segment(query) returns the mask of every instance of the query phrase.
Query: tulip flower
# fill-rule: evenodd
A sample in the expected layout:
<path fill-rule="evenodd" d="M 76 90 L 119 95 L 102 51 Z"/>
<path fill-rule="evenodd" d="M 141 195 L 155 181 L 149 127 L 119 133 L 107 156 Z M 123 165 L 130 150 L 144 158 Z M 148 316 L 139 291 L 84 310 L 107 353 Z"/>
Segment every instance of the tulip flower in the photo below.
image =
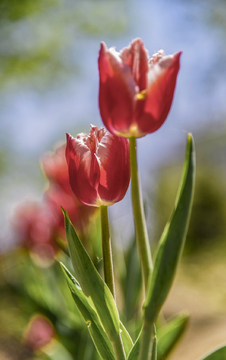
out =
<path fill-rule="evenodd" d="M 71 221 L 76 230 L 77 233 L 81 236 L 90 222 L 91 219 L 97 209 L 96 207 L 86 206 L 84 205 L 77 199 L 72 190 L 68 193 L 62 190 L 57 184 L 51 183 L 48 189 L 44 194 L 44 204 L 49 208 L 49 212 L 53 214 L 56 222 L 56 227 L 55 232 L 61 239 L 65 239 L 64 217 L 61 208 L 62 207 L 67 210 Z"/>
<path fill-rule="evenodd" d="M 57 226 L 57 220 L 54 214 L 49 207 L 42 203 L 35 201 L 30 201 L 28 200 L 20 204 L 19 204 L 15 210 L 14 215 L 12 220 L 12 224 L 18 243 L 23 247 L 28 249 L 32 254 L 36 254 L 44 262 L 54 258 L 54 256 L 57 251 L 57 245 L 55 241 L 55 234 Z"/>
<path fill-rule="evenodd" d="M 71 189 L 69 181 L 68 170 L 67 161 L 66 163 L 65 153 L 66 145 L 65 143 L 56 147 L 55 151 L 53 152 L 49 152 L 43 155 L 41 159 L 41 166 L 43 170 L 44 174 L 51 184 L 56 184 L 65 192 L 70 194 L 71 196 Z"/>
<path fill-rule="evenodd" d="M 91 130 L 89 135 L 82 133 L 75 138 L 68 134 L 67 135 L 66 157 L 68 165 L 71 188 L 76 196 L 83 204 L 98 207 L 102 205 L 107 206 L 115 203 L 121 200 L 124 196 L 128 187 L 130 179 L 129 152 L 129 143 L 127 139 L 120 138 L 114 135 L 109 133 L 103 128 L 98 129 L 98 127 L 91 125 Z"/>
<path fill-rule="evenodd" d="M 55 334 L 53 326 L 48 319 L 41 315 L 36 315 L 31 319 L 29 324 L 25 332 L 24 338 L 24 342 L 28 348 L 34 351 L 41 349 L 48 344 L 49 344 L 54 337 Z"/>
<path fill-rule="evenodd" d="M 80 235 L 85 229 L 94 213 L 96 212 L 97 208 L 83 205 L 75 196 L 71 188 L 69 180 L 68 167 L 65 154 L 66 146 L 66 142 L 56 147 L 54 152 L 50 152 L 43 155 L 41 159 L 41 165 L 45 175 L 49 181 L 49 186 L 44 195 L 44 201 L 50 209 L 50 212 L 54 214 L 55 218 L 57 219 L 58 229 L 61 238 L 64 238 L 63 234 L 65 233 L 64 228 L 64 217 L 61 208 L 62 207 L 67 210 L 71 220 L 76 230 Z"/>
<path fill-rule="evenodd" d="M 102 41 L 98 62 L 100 78 L 99 93 L 99 103 L 100 113 L 104 124 L 109 131 L 114 134 L 125 137 L 140 137 L 158 130 L 165 121 L 170 109 L 172 102 L 178 73 L 180 65 L 180 59 L 181 51 L 173 55 L 165 56 L 163 49 L 154 54 L 150 60 L 147 52 L 141 39 L 135 39 L 129 46 L 123 49 L 119 53 L 113 48 L 108 49 Z"/>

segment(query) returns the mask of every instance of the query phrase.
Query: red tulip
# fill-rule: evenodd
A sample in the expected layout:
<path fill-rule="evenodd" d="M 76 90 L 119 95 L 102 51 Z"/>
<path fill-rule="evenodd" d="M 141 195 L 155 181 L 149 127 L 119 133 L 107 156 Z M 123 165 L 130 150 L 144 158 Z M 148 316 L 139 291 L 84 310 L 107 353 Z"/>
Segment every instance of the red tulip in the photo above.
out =
<path fill-rule="evenodd" d="M 41 162 L 44 172 L 49 181 L 49 186 L 45 192 L 41 202 L 33 201 L 25 201 L 18 205 L 15 210 L 12 219 L 12 227 L 17 239 L 18 245 L 28 249 L 32 255 L 38 255 L 32 258 L 38 260 L 41 265 L 48 265 L 49 261 L 53 259 L 59 249 L 56 239 L 59 237 L 65 239 L 64 218 L 61 207 L 68 211 L 71 220 L 77 232 L 82 236 L 86 231 L 92 217 L 98 208 L 83 205 L 75 196 L 71 188 L 69 180 L 68 167 L 65 154 L 66 147 L 66 143 L 56 148 L 55 152 L 46 154 L 42 157 Z"/>
<path fill-rule="evenodd" d="M 57 232 L 62 238 L 62 229 L 65 235 L 64 226 L 64 217 L 61 208 L 61 206 L 68 211 L 71 220 L 76 230 L 80 235 L 85 229 L 97 208 L 83 205 L 75 196 L 71 188 L 69 180 L 68 167 L 65 154 L 66 147 L 66 143 L 56 147 L 55 152 L 48 153 L 43 156 L 41 160 L 42 167 L 45 174 L 49 181 L 49 186 L 44 195 L 44 201 L 50 209 L 50 212 L 54 214 L 57 224 Z"/>
<path fill-rule="evenodd" d="M 41 159 L 41 163 L 44 173 L 49 181 L 51 183 L 59 185 L 62 190 L 63 190 L 71 195 L 71 189 L 69 181 L 68 170 L 68 168 L 65 156 L 66 143 L 56 147 L 56 148 L 54 152 L 50 152 L 43 155 Z"/>
<path fill-rule="evenodd" d="M 127 139 L 120 138 L 107 132 L 104 128 L 99 128 L 91 125 L 91 130 L 89 135 L 81 133 L 75 138 L 68 134 L 67 135 L 66 157 L 68 165 L 70 183 L 73 191 L 78 199 L 84 204 L 92 206 L 110 205 L 119 201 L 124 197 L 128 187 L 130 179 L 129 154 L 129 143 Z"/>
<path fill-rule="evenodd" d="M 41 315 L 36 315 L 31 319 L 29 324 L 26 330 L 24 338 L 24 341 L 28 348 L 34 351 L 41 349 L 48 344 L 49 344 L 54 337 L 55 334 L 53 326 L 48 319 Z"/>
<path fill-rule="evenodd" d="M 169 112 L 172 102 L 178 73 L 179 72 L 181 51 L 173 55 L 165 56 L 163 49 L 154 54 L 150 60 L 148 54 L 141 39 L 136 39 L 126 48 L 122 49 L 120 53 L 116 52 L 114 48 L 107 49 L 105 44 L 101 42 L 101 47 L 98 61 L 100 78 L 99 99 L 99 103 L 100 113 L 104 124 L 111 133 L 125 137 L 140 137 L 158 130 L 164 122 Z"/>
<path fill-rule="evenodd" d="M 97 209 L 96 207 L 86 206 L 81 203 L 76 197 L 70 187 L 70 193 L 67 193 L 61 189 L 57 184 L 51 183 L 44 195 L 44 202 L 49 209 L 49 212 L 53 214 L 56 221 L 56 229 L 55 233 L 64 240 L 65 236 L 64 217 L 62 211 L 61 206 L 66 210 L 67 210 L 71 221 L 77 233 L 81 235 L 85 230 L 89 223 L 92 216 L 93 216 Z M 68 181 L 69 183 L 69 176 Z"/>
<path fill-rule="evenodd" d="M 51 210 L 46 204 L 27 200 L 17 206 L 14 213 L 12 220 L 12 224 L 18 244 L 23 247 L 29 249 L 30 253 L 37 255 L 37 260 L 40 259 L 41 260 L 40 265 L 44 266 L 48 265 L 55 255 L 58 250 L 58 246 L 55 240 L 56 235 L 57 223 L 55 215 Z"/>

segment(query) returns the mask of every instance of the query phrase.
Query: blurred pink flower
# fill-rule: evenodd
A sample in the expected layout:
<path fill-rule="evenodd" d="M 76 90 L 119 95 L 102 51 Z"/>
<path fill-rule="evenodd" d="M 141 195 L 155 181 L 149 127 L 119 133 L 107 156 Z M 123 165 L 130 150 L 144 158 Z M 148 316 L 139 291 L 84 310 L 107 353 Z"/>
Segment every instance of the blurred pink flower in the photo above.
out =
<path fill-rule="evenodd" d="M 71 220 L 75 228 L 78 233 L 83 232 L 91 217 L 97 209 L 94 207 L 89 207 L 81 203 L 77 198 L 72 190 L 69 179 L 68 167 L 65 154 L 66 148 L 66 143 L 56 148 L 55 152 L 44 155 L 41 160 L 43 170 L 49 181 L 49 186 L 44 195 L 44 201 L 54 214 L 61 237 L 65 238 L 64 223 L 64 219 L 61 206 L 68 211 Z"/>
<path fill-rule="evenodd" d="M 32 201 L 25 201 L 17 206 L 14 212 L 12 223 L 17 239 L 21 246 L 25 247 L 33 254 L 38 255 L 39 258 L 44 260 L 53 259 L 56 253 L 59 249 L 59 246 L 55 239 L 60 238 L 65 240 L 64 218 L 61 207 L 68 211 L 71 220 L 76 230 L 81 236 L 86 232 L 86 228 L 90 220 L 97 208 L 83 205 L 76 197 L 71 188 L 69 180 L 68 169 L 65 154 L 66 144 L 57 147 L 55 152 L 44 155 L 41 160 L 43 169 L 49 181 L 48 187 L 44 194 L 42 202 Z"/>
<path fill-rule="evenodd" d="M 50 209 L 43 204 L 35 201 L 26 201 L 17 206 L 15 210 L 14 215 L 12 222 L 13 226 L 19 242 L 23 246 L 27 248 L 32 252 L 42 257 L 52 258 L 56 252 L 57 246 L 55 241 L 56 219 L 54 215 L 50 210 Z"/>
<path fill-rule="evenodd" d="M 56 223 L 57 234 L 60 238 L 65 239 L 64 218 L 61 207 L 68 211 L 69 217 L 74 226 L 76 231 L 80 234 L 84 232 L 86 227 L 89 223 L 90 219 L 96 210 L 96 208 L 83 205 L 75 196 L 71 189 L 70 193 L 64 192 L 59 186 L 51 183 L 48 189 L 44 195 L 44 202 L 48 207 L 52 213 L 55 219 Z"/>
<path fill-rule="evenodd" d="M 48 319 L 40 315 L 33 316 L 25 332 L 24 341 L 27 347 L 34 351 L 38 350 L 50 343 L 54 336 L 54 330 L 53 326 Z"/>
<path fill-rule="evenodd" d="M 45 175 L 51 184 L 52 183 L 57 184 L 61 189 L 70 194 L 71 194 L 71 189 L 69 181 L 68 168 L 65 155 L 66 145 L 65 143 L 55 148 L 55 152 L 50 152 L 43 155 L 41 159 L 41 164 L 43 171 Z"/>

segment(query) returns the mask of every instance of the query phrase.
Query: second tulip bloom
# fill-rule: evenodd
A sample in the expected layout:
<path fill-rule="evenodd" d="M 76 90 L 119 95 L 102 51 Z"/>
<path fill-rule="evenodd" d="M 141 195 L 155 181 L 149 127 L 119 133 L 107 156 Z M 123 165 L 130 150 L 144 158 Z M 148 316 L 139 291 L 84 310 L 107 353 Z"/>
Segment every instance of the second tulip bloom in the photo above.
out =
<path fill-rule="evenodd" d="M 121 138 L 109 133 L 103 128 L 98 129 L 98 127 L 91 125 L 91 130 L 89 135 L 82 133 L 77 135 L 77 138 L 73 138 L 71 135 L 67 134 L 66 160 L 68 164 L 69 176 L 71 187 L 76 196 L 83 204 L 92 206 L 111 205 L 123 199 L 129 185 L 130 177 L 129 152 L 129 143 L 127 139 Z"/>

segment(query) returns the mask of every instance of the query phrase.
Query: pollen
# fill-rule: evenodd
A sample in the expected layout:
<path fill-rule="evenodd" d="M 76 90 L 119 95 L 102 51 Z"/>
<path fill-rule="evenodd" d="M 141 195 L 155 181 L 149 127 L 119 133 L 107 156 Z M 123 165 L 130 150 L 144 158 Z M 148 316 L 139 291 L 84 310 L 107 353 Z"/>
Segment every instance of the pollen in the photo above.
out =
<path fill-rule="evenodd" d="M 147 90 L 145 90 L 147 89 L 143 90 L 136 95 L 137 100 L 145 100 L 147 96 Z"/>

